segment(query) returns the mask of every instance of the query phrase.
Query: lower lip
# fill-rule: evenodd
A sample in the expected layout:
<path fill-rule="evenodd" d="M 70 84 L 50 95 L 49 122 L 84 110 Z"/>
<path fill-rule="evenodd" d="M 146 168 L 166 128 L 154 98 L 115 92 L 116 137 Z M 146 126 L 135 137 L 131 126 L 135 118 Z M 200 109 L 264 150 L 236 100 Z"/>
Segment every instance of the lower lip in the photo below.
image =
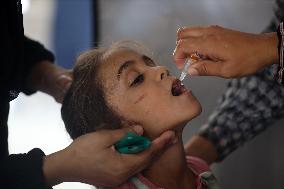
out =
<path fill-rule="evenodd" d="M 190 90 L 185 87 L 183 89 L 183 93 L 187 93 L 192 91 Z"/>
<path fill-rule="evenodd" d="M 191 96 L 191 91 L 189 90 L 187 90 L 183 92 L 182 95 L 185 94 L 190 94 Z"/>
<path fill-rule="evenodd" d="M 180 93 L 182 94 L 178 96 L 188 95 L 191 95 L 191 90 L 184 89 L 182 93 Z"/>

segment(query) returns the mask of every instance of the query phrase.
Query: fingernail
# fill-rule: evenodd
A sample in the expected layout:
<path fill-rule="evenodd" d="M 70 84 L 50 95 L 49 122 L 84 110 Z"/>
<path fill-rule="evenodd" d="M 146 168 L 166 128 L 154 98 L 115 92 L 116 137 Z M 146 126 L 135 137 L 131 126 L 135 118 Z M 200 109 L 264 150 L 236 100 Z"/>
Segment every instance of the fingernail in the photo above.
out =
<path fill-rule="evenodd" d="M 198 76 L 199 74 L 197 69 L 193 68 L 189 68 L 188 73 L 190 76 Z"/>
<path fill-rule="evenodd" d="M 176 133 L 172 131 L 170 133 L 169 131 L 170 139 L 169 143 L 170 142 L 169 144 L 173 144 L 177 143 L 178 139 L 177 141 Z"/>
<path fill-rule="evenodd" d="M 143 135 L 143 127 L 139 125 L 135 125 L 134 127 L 133 125 L 133 129 L 137 134 L 142 135 Z"/>

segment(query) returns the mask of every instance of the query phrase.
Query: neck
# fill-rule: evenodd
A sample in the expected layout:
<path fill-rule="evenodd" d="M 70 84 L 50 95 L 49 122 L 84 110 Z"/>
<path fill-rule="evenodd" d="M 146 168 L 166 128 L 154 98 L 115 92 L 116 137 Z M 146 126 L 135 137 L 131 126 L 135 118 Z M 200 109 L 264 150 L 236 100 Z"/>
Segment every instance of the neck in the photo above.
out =
<path fill-rule="evenodd" d="M 147 169 L 143 171 L 143 175 L 156 185 L 164 188 L 179 189 L 190 189 L 195 187 L 195 178 L 191 170 L 187 166 L 185 157 L 185 153 L 182 141 L 181 133 L 179 133 L 178 139 L 179 141 L 168 149 Z"/>

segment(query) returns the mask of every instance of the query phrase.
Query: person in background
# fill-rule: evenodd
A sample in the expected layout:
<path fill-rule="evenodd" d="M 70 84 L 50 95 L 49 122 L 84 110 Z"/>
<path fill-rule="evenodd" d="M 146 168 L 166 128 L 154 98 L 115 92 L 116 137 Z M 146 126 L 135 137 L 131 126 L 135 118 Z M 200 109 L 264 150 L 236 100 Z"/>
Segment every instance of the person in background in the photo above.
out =
<path fill-rule="evenodd" d="M 200 133 L 190 140 L 185 147 L 188 154 L 206 156 L 209 162 L 220 161 L 222 160 L 239 147 L 256 136 L 284 116 L 283 57 L 283 23 L 280 22 L 284 20 L 284 0 L 276 0 L 275 16 L 263 34 L 253 34 L 240 32 L 227 29 L 216 26 L 206 27 L 184 28 L 178 30 L 177 37 L 177 45 L 173 56 L 178 67 L 181 68 L 185 58 L 195 51 L 202 54 L 207 58 L 192 65 L 189 69 L 189 74 L 194 75 L 212 75 L 227 78 L 234 78 L 228 84 L 226 92 L 221 97 L 217 106 L 206 124 L 201 127 Z"/>
<path fill-rule="evenodd" d="M 0 15 L 2 27 L 1 46 L 0 93 L 0 187 L 14 189 L 49 188 L 54 185 L 64 182 L 82 182 L 99 186 L 115 186 L 121 183 L 129 177 L 146 167 L 153 157 L 157 156 L 166 148 L 171 145 L 175 137 L 173 132 L 169 131 L 164 133 L 154 141 L 149 149 L 142 153 L 136 156 L 126 155 L 122 155 L 112 150 L 111 146 L 124 136 L 130 129 L 123 129 L 111 131 L 102 131 L 95 133 L 90 133 L 79 138 L 66 148 L 52 154 L 46 156 L 41 149 L 34 149 L 25 154 L 9 154 L 8 149 L 8 127 L 7 123 L 9 110 L 9 102 L 17 97 L 20 91 L 29 95 L 39 90 L 44 92 L 54 97 L 56 101 L 61 102 L 67 90 L 72 82 L 71 71 L 62 68 L 54 64 L 54 57 L 51 52 L 45 49 L 43 45 L 24 36 L 24 32 L 22 19 L 21 4 L 20 0 L 10 0 L 1 2 Z M 141 135 L 143 131 L 140 126 L 136 126 L 131 129 Z"/>

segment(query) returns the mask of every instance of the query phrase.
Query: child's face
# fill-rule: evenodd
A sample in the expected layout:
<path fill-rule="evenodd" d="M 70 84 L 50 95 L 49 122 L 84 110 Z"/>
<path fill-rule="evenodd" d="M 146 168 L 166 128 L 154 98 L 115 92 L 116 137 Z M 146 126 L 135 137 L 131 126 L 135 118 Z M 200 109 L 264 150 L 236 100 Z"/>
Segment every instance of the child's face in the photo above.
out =
<path fill-rule="evenodd" d="M 181 86 L 179 81 L 174 77 L 169 75 L 168 70 L 164 67 L 158 66 L 148 57 L 137 53 L 128 49 L 117 49 L 107 56 L 99 71 L 99 77 L 102 79 L 107 102 L 110 107 L 121 116 L 128 121 L 140 124 L 144 127 L 145 133 L 148 137 L 152 138 L 156 137 L 166 130 L 173 129 L 182 129 L 187 122 L 197 116 L 201 111 L 201 107 L 199 103 L 192 93 Z M 174 88 L 175 92 L 178 96 L 174 96 L 171 89 Z"/>

